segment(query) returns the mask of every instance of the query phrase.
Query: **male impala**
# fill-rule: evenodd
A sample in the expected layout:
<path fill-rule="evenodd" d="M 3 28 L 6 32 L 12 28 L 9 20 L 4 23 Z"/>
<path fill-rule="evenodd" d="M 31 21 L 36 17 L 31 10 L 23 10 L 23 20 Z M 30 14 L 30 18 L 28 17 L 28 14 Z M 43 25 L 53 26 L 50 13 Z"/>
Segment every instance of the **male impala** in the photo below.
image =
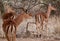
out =
<path fill-rule="evenodd" d="M 2 27 L 3 25 L 3 30 L 5 33 L 6 37 L 8 41 L 16 41 L 16 30 L 19 25 L 19 23 L 20 25 L 22 21 L 26 19 L 30 18 L 32 17 L 28 14 L 26 14 L 23 10 L 21 14 L 18 14 L 16 18 L 14 18 L 14 15 L 16 15 L 15 11 L 14 13 L 12 9 L 7 9 L 7 12 L 4 14 L 3 14 L 2 20 L 3 18 L 3 23 Z M 13 32 L 13 36 L 11 37 L 9 33 L 10 33 L 9 30 L 10 28 L 11 34 Z M 22 10 L 24 9 L 22 8 L 21 8 Z M 14 28 L 14 33 L 13 30 Z"/>

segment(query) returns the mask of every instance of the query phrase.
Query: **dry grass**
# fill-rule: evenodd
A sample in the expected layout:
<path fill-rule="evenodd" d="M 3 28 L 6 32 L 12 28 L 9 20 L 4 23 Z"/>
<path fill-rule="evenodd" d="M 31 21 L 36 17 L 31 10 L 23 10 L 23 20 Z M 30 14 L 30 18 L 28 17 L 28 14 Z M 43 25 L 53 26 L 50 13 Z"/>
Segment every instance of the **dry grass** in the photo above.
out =
<path fill-rule="evenodd" d="M 48 26 L 47 27 L 48 27 L 48 35 L 49 37 L 53 37 L 54 39 L 57 39 L 60 40 L 60 17 L 58 17 L 54 15 L 54 16 L 51 17 L 49 18 Z M 21 37 L 20 35 L 20 32 L 22 29 L 24 30 L 26 26 L 27 23 L 27 21 L 33 21 L 34 19 L 33 18 L 32 19 L 28 19 L 27 21 L 22 22 L 22 24 L 20 25 L 20 27 L 18 28 L 18 34 L 17 34 L 19 36 L 19 38 Z M 46 31 L 45 30 L 42 37 L 43 37 L 43 40 L 44 38 L 47 38 L 46 35 L 45 35 L 46 33 L 45 33 Z M 22 37 L 25 37 L 26 38 L 26 34 L 23 34 Z M 0 33 L 2 33 L 2 35 L 5 35 L 3 34 L 2 30 L 0 30 Z M 0 24 L 2 24 L 2 20 L 0 19 Z M 25 39 L 23 40 L 22 38 L 22 41 L 27 40 Z M 29 27 L 32 27 L 32 26 L 29 26 Z M 29 37 L 32 38 L 32 36 Z M 0 39 L 4 41 L 3 39 Z M 18 39 L 18 41 L 21 39 Z M 33 26 L 34 28 L 35 26 Z M 24 27 L 23 29 L 22 27 Z M 30 33 L 30 35 L 32 34 Z M 35 38 L 34 36 L 33 38 Z M 43 28 L 46 29 L 46 28 Z M 35 40 L 35 39 L 32 39 Z M 40 39 L 38 40 L 39 41 Z M 33 24 L 32 24 L 33 25 Z M 0 25 L 1 26 L 1 25 Z M 1 35 L 0 36 L 1 36 Z M 50 38 L 51 39 L 51 38 Z"/>

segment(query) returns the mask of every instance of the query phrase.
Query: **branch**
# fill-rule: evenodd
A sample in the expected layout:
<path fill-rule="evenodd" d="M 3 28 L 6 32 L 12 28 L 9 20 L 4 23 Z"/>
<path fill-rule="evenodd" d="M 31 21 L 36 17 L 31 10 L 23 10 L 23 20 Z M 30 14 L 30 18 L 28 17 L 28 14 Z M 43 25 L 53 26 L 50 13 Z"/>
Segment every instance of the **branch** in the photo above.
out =
<path fill-rule="evenodd" d="M 4 7 L 3 2 L 4 1 L 0 0 L 0 9 L 1 13 L 4 13 Z"/>

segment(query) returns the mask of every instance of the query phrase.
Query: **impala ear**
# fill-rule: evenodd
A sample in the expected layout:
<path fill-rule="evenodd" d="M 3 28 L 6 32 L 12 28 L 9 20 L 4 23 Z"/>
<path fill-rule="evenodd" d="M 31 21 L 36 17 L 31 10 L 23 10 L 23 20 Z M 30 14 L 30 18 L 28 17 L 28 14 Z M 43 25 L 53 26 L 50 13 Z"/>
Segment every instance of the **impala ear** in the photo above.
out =
<path fill-rule="evenodd" d="M 50 6 L 51 6 L 50 2 L 49 5 Z"/>

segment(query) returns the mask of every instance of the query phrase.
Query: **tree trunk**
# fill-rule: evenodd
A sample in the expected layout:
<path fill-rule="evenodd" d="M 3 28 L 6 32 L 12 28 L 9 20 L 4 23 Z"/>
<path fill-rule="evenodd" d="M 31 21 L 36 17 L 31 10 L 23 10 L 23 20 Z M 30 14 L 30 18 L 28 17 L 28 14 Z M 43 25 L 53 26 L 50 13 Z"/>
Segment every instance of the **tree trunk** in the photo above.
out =
<path fill-rule="evenodd" d="M 4 1 L 0 0 L 0 10 L 2 15 L 4 12 L 4 7 L 3 2 Z"/>

